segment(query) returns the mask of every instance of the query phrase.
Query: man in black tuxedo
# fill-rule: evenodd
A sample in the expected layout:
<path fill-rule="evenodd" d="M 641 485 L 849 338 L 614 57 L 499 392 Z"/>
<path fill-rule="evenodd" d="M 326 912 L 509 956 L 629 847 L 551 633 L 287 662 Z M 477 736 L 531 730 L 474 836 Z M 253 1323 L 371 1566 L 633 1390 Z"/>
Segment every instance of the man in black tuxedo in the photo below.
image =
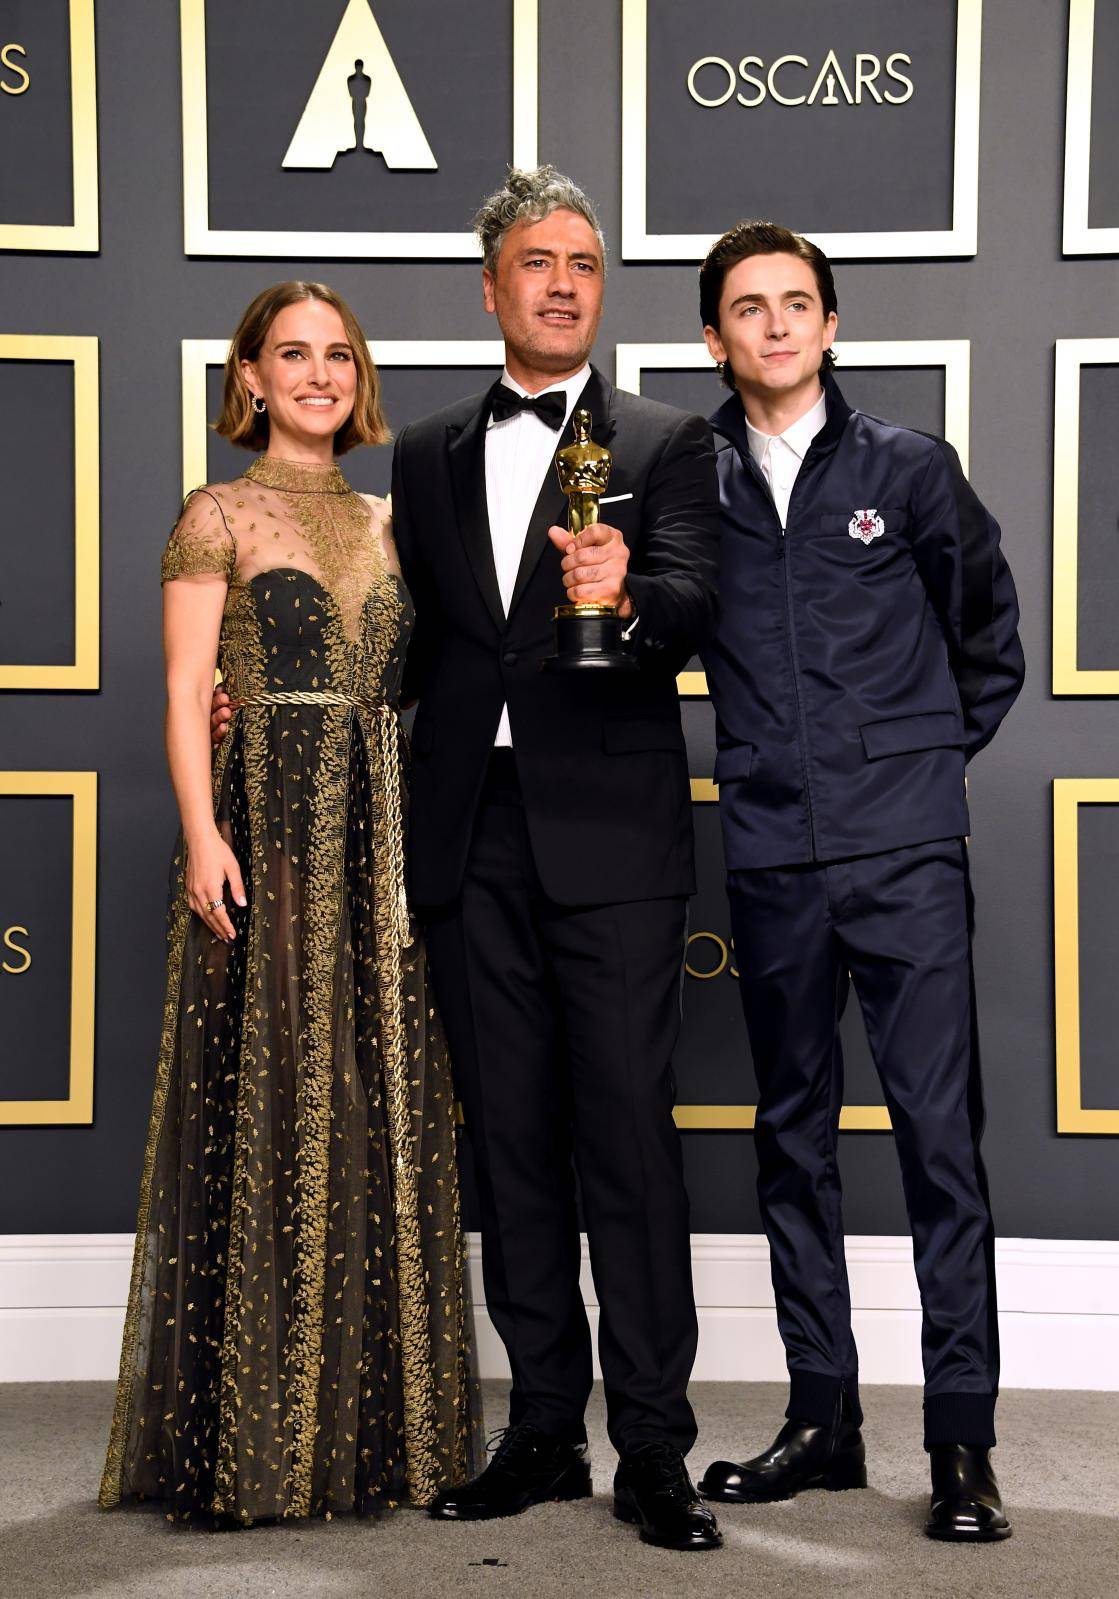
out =
<path fill-rule="evenodd" d="M 571 182 L 547 167 L 510 176 L 475 219 L 484 254 L 483 294 L 505 337 L 506 370 L 489 391 L 406 427 L 397 441 L 393 474 L 394 534 L 418 619 L 406 669 L 405 698 L 417 698 L 410 810 L 411 895 L 425 925 L 436 995 L 448 1035 L 480 1197 L 487 1306 L 512 1364 L 509 1425 L 494 1458 L 478 1480 L 443 1495 L 431 1512 L 442 1519 L 481 1519 L 591 1492 L 583 1412 L 592 1386 L 591 1338 L 581 1292 L 576 1169 L 601 1317 L 599 1342 L 612 1440 L 620 1454 L 614 1509 L 649 1541 L 676 1548 L 715 1548 L 720 1540 L 712 1513 L 699 1503 L 683 1463 L 696 1429 L 686 1390 L 697 1342 L 688 1221 L 670 1061 L 678 1030 L 687 897 L 694 891 L 690 787 L 674 677 L 713 630 L 718 498 L 711 435 L 704 420 L 616 390 L 587 363 L 602 313 L 604 242 L 589 201 Z M 616 603 L 639 670 L 545 673 L 540 662 L 554 651 L 553 609 L 569 600 Z M 592 438 L 612 451 L 607 518 L 572 540 L 553 457 L 572 440 L 576 404 L 593 418 Z"/>

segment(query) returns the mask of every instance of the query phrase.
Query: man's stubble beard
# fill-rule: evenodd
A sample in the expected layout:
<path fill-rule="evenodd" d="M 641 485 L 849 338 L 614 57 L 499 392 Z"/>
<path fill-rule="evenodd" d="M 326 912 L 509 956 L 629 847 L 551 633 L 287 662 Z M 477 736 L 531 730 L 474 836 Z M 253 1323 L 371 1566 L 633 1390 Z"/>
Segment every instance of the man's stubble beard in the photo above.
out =
<path fill-rule="evenodd" d="M 578 347 L 566 353 L 561 353 L 547 347 L 543 340 L 533 336 L 537 330 L 526 330 L 523 343 L 515 342 L 502 326 L 499 313 L 498 322 L 507 351 L 522 365 L 538 372 L 559 374 L 575 372 L 588 362 L 597 338 L 601 317 L 596 321 L 589 338 Z"/>

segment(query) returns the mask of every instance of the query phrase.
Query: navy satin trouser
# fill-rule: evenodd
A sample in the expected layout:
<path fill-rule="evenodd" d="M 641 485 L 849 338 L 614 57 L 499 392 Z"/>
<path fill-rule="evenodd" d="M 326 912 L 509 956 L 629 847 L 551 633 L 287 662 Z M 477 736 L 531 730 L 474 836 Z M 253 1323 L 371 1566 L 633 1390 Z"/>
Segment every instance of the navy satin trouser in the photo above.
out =
<path fill-rule="evenodd" d="M 778 1319 L 791 1373 L 790 1417 L 823 1425 L 832 1419 L 841 1393 L 854 1420 L 861 1420 L 845 1258 L 837 1148 L 844 1079 L 839 1023 L 852 981 L 895 1133 L 923 1310 L 922 1345 L 925 1379 L 925 1445 L 951 1441 L 992 1446 L 999 1363 L 994 1266 L 994 1232 L 979 1145 L 983 1119 L 971 949 L 972 907 L 965 843 L 951 839 L 828 864 L 731 872 L 728 891 L 743 1003 L 759 1086 L 756 1138 L 760 1206 L 770 1246 Z"/>

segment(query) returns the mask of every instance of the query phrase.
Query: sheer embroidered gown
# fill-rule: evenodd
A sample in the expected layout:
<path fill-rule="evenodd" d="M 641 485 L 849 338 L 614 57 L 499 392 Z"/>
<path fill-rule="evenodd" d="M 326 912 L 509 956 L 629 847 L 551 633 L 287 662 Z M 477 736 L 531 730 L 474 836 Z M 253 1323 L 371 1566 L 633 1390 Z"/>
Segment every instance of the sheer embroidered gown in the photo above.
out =
<path fill-rule="evenodd" d="M 412 610 L 393 558 L 388 507 L 351 492 L 338 467 L 299 466 L 262 457 L 239 480 L 193 493 L 163 555 L 164 582 L 212 572 L 228 580 L 219 661 L 237 711 L 213 764 L 215 814 L 243 869 L 248 908 L 231 910 L 238 935 L 232 947 L 213 937 L 185 903 L 180 852 L 170 915 L 167 993 L 116 1404 L 100 1500 L 106 1508 L 129 1496 L 159 1499 L 176 1520 L 204 1514 L 241 1521 L 371 1509 L 409 1497 L 421 1505 L 474 1470 L 476 1386 L 469 1373 L 451 1082 L 442 1030 L 428 994 L 423 949 L 409 926 L 403 875 L 403 740 L 395 707 Z"/>

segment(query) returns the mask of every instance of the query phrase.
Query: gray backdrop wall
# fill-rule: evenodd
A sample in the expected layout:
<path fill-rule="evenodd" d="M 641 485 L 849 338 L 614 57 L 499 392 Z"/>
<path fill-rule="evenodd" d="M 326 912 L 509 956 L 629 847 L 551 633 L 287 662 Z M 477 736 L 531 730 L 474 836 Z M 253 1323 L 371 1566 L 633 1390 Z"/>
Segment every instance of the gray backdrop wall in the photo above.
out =
<path fill-rule="evenodd" d="M 0 333 L 94 335 L 100 342 L 101 675 L 99 691 L 0 691 L 0 768 L 99 773 L 95 1099 L 91 1126 L 0 1126 L 0 1232 L 117 1231 L 131 1228 L 160 1018 L 166 871 L 175 822 L 161 748 L 158 558 L 182 489 L 181 340 L 226 338 L 251 295 L 277 277 L 323 277 L 350 299 L 372 340 L 488 340 L 497 330 L 482 309 L 476 260 L 327 258 L 260 249 L 257 258 L 188 257 L 183 246 L 179 7 L 142 0 L 103 0 L 96 6 L 101 229 L 98 253 L 0 252 Z M 985 0 L 979 154 L 978 254 L 961 258 L 850 260 L 837 265 L 842 341 L 970 340 L 972 481 L 1000 520 L 1022 600 L 1028 683 L 1002 734 L 972 768 L 973 866 L 979 909 L 976 955 L 989 1120 L 985 1147 L 998 1225 L 1006 1235 L 1092 1239 L 1118 1236 L 1119 1140 L 1057 1131 L 1053 928 L 1052 779 L 1119 775 L 1119 708 L 1112 697 L 1050 693 L 1054 341 L 1119 332 L 1115 259 L 1060 253 L 1068 12 L 1060 0 Z M 763 211 L 820 232 L 946 229 L 951 218 L 953 0 L 648 4 L 648 231 L 713 235 L 741 215 Z M 460 229 L 511 155 L 511 4 L 374 0 L 374 10 L 434 150 L 446 152 L 438 174 L 390 173 L 374 155 L 342 156 L 332 172 L 281 173 L 283 151 L 345 5 L 344 0 L 210 0 L 210 226 L 220 229 Z M 539 7 L 539 150 L 595 196 L 613 252 L 597 361 L 612 377 L 617 344 L 697 341 L 696 262 L 622 260 L 622 7 L 611 0 L 564 0 Z M 0 359 L 0 664 L 73 658 L 73 419 L 67 366 Z M 0 929 L 26 927 L 31 969 L 0 972 L 0 1101 L 61 1097 L 67 1089 L 70 801 L 0 795 Z M 25 95 L 0 94 L 0 226 L 69 214 L 69 105 L 48 60 L 65 42 L 65 5 L 17 0 L 0 16 L 0 45 L 22 39 L 32 83 Z M 1119 356 L 1084 372 L 1080 464 L 1080 666 L 1118 668 Z M 1080 833 L 1081 1103 L 1119 1108 L 1115 1039 L 1119 1016 L 1119 804 L 1082 810 Z M 699 107 L 682 82 L 689 61 L 802 53 L 813 70 L 785 67 L 784 93 L 805 93 L 831 44 L 848 67 L 855 51 L 910 53 L 915 91 L 908 106 L 813 107 Z M 715 978 L 687 978 L 679 1098 L 690 1105 L 750 1105 L 754 1088 L 730 965 Z M 752 1135 L 744 1129 L 684 1133 L 696 1231 L 757 1231 Z M 906 1224 L 890 1134 L 850 1131 L 841 1144 L 848 1231 L 897 1234 Z M 944 376 L 938 369 L 873 371 L 849 364 L 840 378 L 859 405 L 935 430 L 944 427 Z M 488 381 L 477 364 L 447 372 L 417 365 L 385 370 L 388 405 L 396 423 Z M 1119 225 L 1114 92 L 1094 97 L 1091 223 Z M 704 877 L 691 928 L 728 939 L 714 807 L 696 806 Z M 653 365 L 643 392 L 710 411 L 723 397 L 713 376 Z M 1099 0 L 1096 81 L 1112 91 L 1119 62 L 1119 6 Z M 711 707 L 698 698 L 683 705 L 694 776 L 712 775 Z M 853 1001 L 848 1102 L 880 1102 Z M 351 458 L 358 487 L 385 487 L 384 455 Z M 692 944 L 695 970 L 719 963 L 717 943 Z M 206 470 L 227 473 L 233 452 L 213 446 Z M 717 65 L 697 80 L 708 99 L 721 92 Z M 290 72 L 292 38 L 306 54 L 303 72 Z"/>

